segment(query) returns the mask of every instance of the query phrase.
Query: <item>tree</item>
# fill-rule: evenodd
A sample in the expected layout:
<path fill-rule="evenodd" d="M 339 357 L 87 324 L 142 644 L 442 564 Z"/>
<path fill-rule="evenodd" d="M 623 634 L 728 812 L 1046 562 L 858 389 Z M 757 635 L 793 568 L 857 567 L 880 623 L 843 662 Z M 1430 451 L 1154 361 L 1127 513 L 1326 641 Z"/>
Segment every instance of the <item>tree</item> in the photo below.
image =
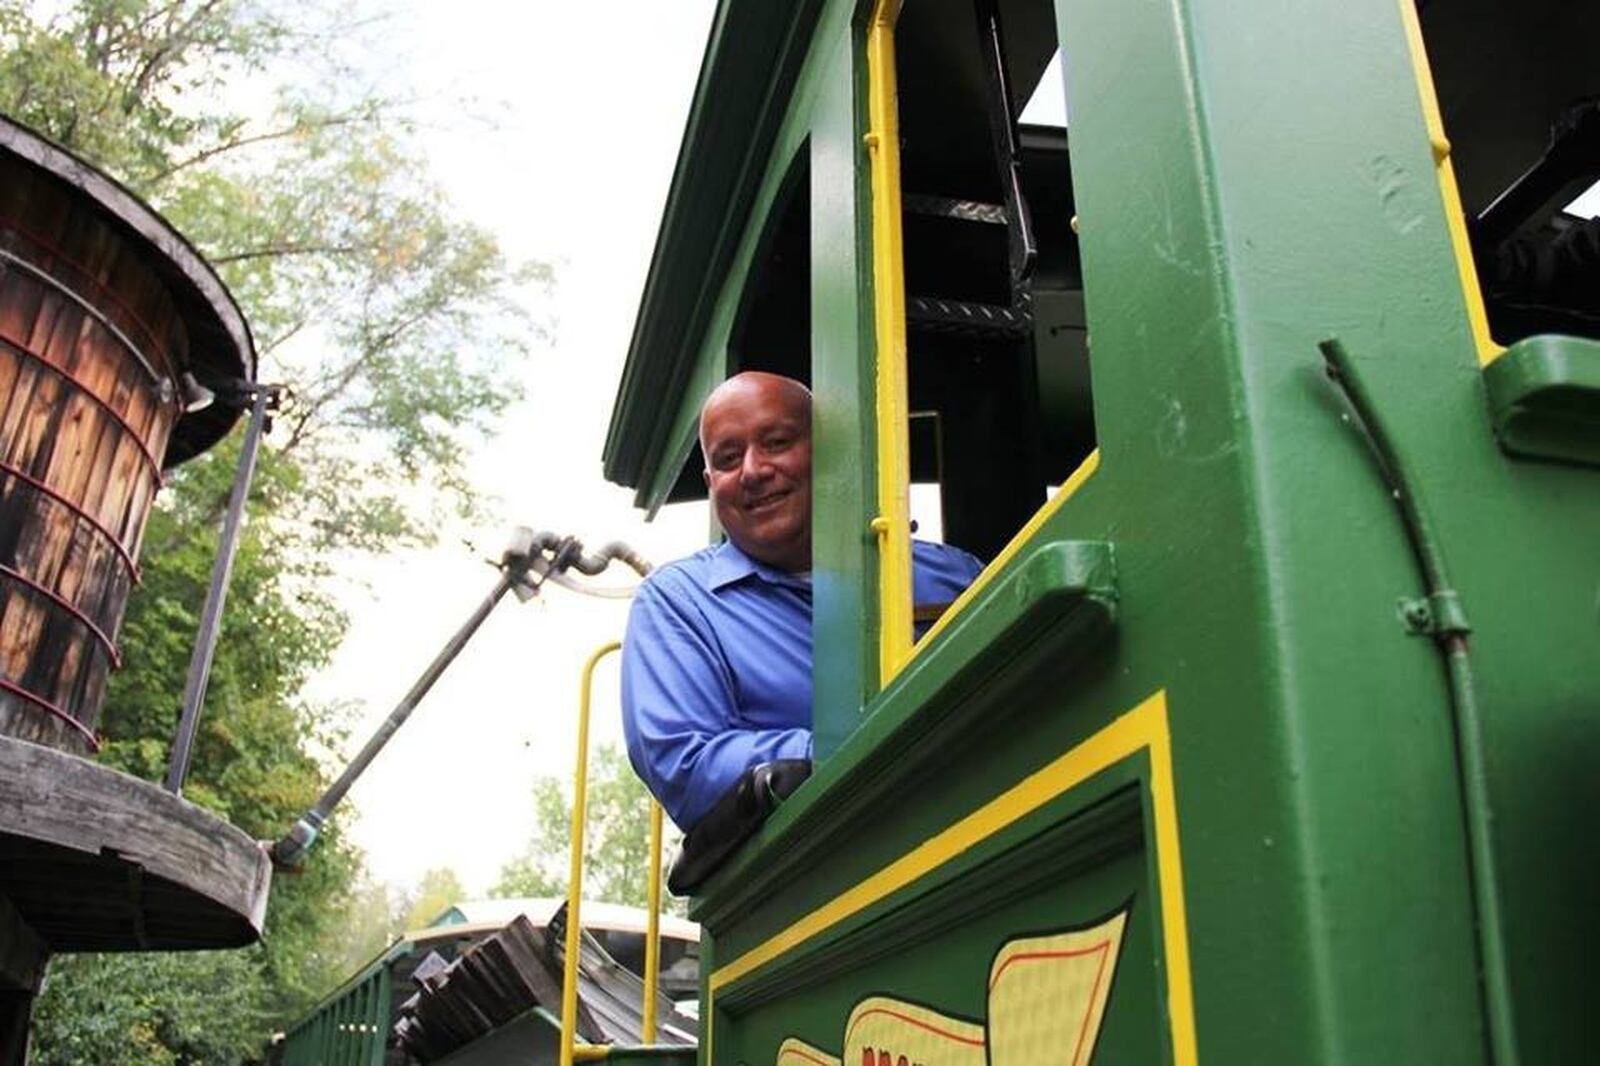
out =
<path fill-rule="evenodd" d="M 326 599 L 297 588 L 302 576 L 268 522 L 250 522 L 242 533 L 227 611 L 184 795 L 257 838 L 274 838 L 314 801 L 326 778 L 312 751 L 335 743 L 339 733 L 329 711 L 306 705 L 297 692 L 343 632 L 344 619 Z M 40 1005 L 36 1035 L 41 1061 L 101 1061 L 93 1058 L 71 1059 L 69 1036 L 111 1024 L 97 1005 L 107 976 L 162 989 L 162 1017 L 177 1021 L 140 1023 L 150 1040 L 183 1031 L 182 1018 L 207 1015 L 185 999 L 211 997 L 219 967 L 229 967 L 229 994 L 251 1005 L 240 1013 L 258 1043 L 343 977 L 340 939 L 350 924 L 345 889 L 357 875 L 361 857 L 343 841 L 335 823 L 302 873 L 276 879 L 268 907 L 265 947 L 237 957 L 249 964 L 209 962 L 207 956 L 61 961 L 54 966 Z M 112 678 L 101 723 L 106 736 L 101 761 L 150 780 L 164 775 L 195 632 L 215 550 L 216 532 L 207 503 L 230 480 L 232 445 L 184 467 L 172 496 L 152 514 L 146 531 L 143 584 L 131 599 L 123 627 L 124 669 Z M 268 514 L 281 481 L 270 473 L 257 484 L 260 510 Z M 129 1012 L 158 1003 L 155 999 L 131 997 L 116 1001 Z M 164 1062 L 156 1052 L 128 1062 Z M 231 1061 L 180 1055 L 175 1061 Z M 122 1050 L 131 1056 L 142 1045 L 135 1041 Z M 141 964 L 151 967 L 145 978 L 134 977 Z"/>
<path fill-rule="evenodd" d="M 401 101 L 338 87 L 358 84 L 333 53 L 336 44 L 359 30 L 360 16 L 340 6 L 251 0 L 81 0 L 67 5 L 11 0 L 0 5 L 0 109 L 108 169 L 164 213 L 219 268 L 253 326 L 267 379 L 289 382 L 294 399 L 281 418 L 275 454 L 299 468 L 298 488 L 281 505 L 314 547 L 389 547 L 399 540 L 425 541 L 441 506 L 471 503 L 461 471 L 468 441 L 519 395 L 508 367 L 540 332 L 515 299 L 519 287 L 550 283 L 545 264 L 507 265 L 490 234 L 455 217 L 408 143 L 412 126 Z M 278 74 L 316 83 L 315 90 L 287 85 L 263 114 L 226 106 L 240 79 Z M 426 482 L 429 494 L 405 491 Z"/>
<path fill-rule="evenodd" d="M 423 875 L 415 892 L 405 901 L 404 910 L 398 926 L 401 931 L 408 931 L 426 927 L 447 910 L 467 897 L 457 875 L 450 869 L 441 867 L 428 869 Z"/>
<path fill-rule="evenodd" d="M 342 898 L 345 920 L 345 932 L 336 942 L 337 953 L 329 959 L 330 969 L 344 979 L 363 969 L 386 949 L 403 930 L 400 912 L 403 901 L 398 899 L 387 883 L 373 879 L 364 869 L 352 883 L 345 886 Z"/>
<path fill-rule="evenodd" d="M 260 1048 L 268 1014 L 259 973 L 263 948 L 182 955 L 93 955 L 61 957 L 50 964 L 49 993 L 40 998 L 34 1017 L 37 1038 L 31 1060 L 36 1066 L 149 1066 L 183 1063 L 236 1063 L 250 1060 Z M 73 995 L 62 994 L 62 986 L 72 989 Z"/>
<path fill-rule="evenodd" d="M 287 383 L 292 395 L 262 456 L 185 794 L 256 837 L 276 837 L 326 783 L 319 757 L 340 741 L 339 708 L 311 706 L 300 691 L 341 640 L 347 622 L 325 590 L 336 550 L 374 550 L 427 539 L 442 509 L 471 506 L 462 464 L 471 442 L 516 395 L 511 369 L 538 331 L 516 302 L 523 286 L 549 283 L 547 267 L 508 265 L 488 234 L 457 219 L 417 158 L 404 101 L 356 90 L 339 48 L 362 30 L 361 15 L 329 0 L 0 0 L 0 109 L 108 170 L 168 217 L 218 267 L 254 328 L 264 380 Z M 346 974 L 352 918 L 372 904 L 354 892 L 362 860 L 332 826 L 301 875 L 276 879 L 262 947 L 229 955 L 66 959 L 55 965 L 39 1005 L 35 1044 L 40 1061 L 238 1061 L 239 1049 L 289 1021 Z M 102 723 L 106 762 L 149 779 L 163 775 L 237 449 L 236 439 L 178 469 L 145 530 L 144 583 L 131 597 L 121 636 L 126 667 L 112 680 Z M 224 981 L 237 1025 L 213 1025 L 205 1008 Z M 236 90 L 245 81 L 282 84 L 269 107 Z M 160 995 L 105 998 L 110 982 Z M 214 1029 L 211 1044 L 192 1033 Z"/>
<path fill-rule="evenodd" d="M 643 907 L 648 900 L 650 796 L 623 753 L 613 745 L 602 745 L 590 761 L 585 839 L 584 897 Z M 571 815 L 570 782 L 547 775 L 534 784 L 535 828 L 523 853 L 504 866 L 490 893 L 494 898 L 565 895 L 569 868 Z M 687 912 L 685 902 L 664 897 L 665 909 L 678 914 Z M 676 846 L 677 834 L 667 822 L 664 852 Z"/>

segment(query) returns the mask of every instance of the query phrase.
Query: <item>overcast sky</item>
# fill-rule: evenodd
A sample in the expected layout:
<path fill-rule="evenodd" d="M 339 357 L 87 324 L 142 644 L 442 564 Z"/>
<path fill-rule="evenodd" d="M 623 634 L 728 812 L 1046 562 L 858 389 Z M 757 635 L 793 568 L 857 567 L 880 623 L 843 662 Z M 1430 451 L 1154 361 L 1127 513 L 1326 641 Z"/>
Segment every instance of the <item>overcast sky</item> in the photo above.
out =
<path fill-rule="evenodd" d="M 474 459 L 473 478 L 491 500 L 484 528 L 445 530 L 437 548 L 351 564 L 372 591 L 347 598 L 354 625 L 331 668 L 313 682 L 313 697 L 358 702 L 349 749 L 353 752 L 492 585 L 495 574 L 481 559 L 498 555 L 510 527 L 519 524 L 577 534 L 592 546 L 623 537 L 657 563 L 692 551 L 706 540 L 705 505 L 671 508 L 649 525 L 630 505 L 631 494 L 602 480 L 599 453 L 709 27 L 711 0 L 615 0 L 602 8 L 575 2 L 418 1 L 387 28 L 380 62 L 431 102 L 423 147 L 459 209 L 494 232 L 510 255 L 554 262 L 558 287 L 535 311 L 555 318 L 554 336 L 521 369 L 527 397 Z M 522 848 L 531 827 L 530 789 L 538 775 L 571 774 L 578 673 L 589 651 L 622 633 L 627 603 L 587 598 L 553 587 L 533 604 L 505 601 L 350 795 L 356 811 L 340 810 L 376 876 L 404 888 L 432 866 L 451 866 L 471 893 L 486 891 L 503 863 Z M 596 676 L 594 741 L 619 740 L 615 657 Z"/>

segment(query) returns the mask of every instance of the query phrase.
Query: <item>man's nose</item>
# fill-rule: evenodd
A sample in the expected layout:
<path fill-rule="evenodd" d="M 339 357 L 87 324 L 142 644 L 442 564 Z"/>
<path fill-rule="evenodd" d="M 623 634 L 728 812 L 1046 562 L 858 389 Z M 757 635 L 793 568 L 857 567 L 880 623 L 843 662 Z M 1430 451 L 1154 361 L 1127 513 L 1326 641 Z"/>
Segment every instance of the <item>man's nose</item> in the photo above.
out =
<path fill-rule="evenodd" d="M 760 449 L 754 448 L 747 448 L 744 454 L 741 469 L 741 481 L 749 483 L 763 481 L 771 475 L 771 466 L 766 457 Z"/>

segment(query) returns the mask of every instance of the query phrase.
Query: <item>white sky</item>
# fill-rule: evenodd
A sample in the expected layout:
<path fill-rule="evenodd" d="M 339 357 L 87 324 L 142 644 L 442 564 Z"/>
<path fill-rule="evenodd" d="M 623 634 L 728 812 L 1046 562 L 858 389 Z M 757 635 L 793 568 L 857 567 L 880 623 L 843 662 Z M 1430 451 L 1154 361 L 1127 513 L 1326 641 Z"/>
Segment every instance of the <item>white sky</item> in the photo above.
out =
<path fill-rule="evenodd" d="M 472 474 L 497 520 L 483 528 L 443 530 L 438 548 L 359 563 L 353 575 L 371 588 L 346 600 L 354 626 L 330 668 L 312 682 L 313 698 L 360 702 L 347 751 L 354 752 L 490 587 L 495 575 L 481 559 L 497 555 L 516 524 L 578 534 L 589 546 L 624 538 L 657 563 L 688 553 L 705 542 L 705 505 L 670 508 L 649 525 L 631 506 L 631 494 L 602 480 L 600 462 L 604 434 L 710 23 L 712 0 L 614 0 L 602 9 L 568 0 L 419 2 L 384 31 L 394 75 L 436 103 L 422 146 L 459 210 L 493 230 L 510 256 L 554 262 L 559 282 L 549 305 L 534 310 L 557 318 L 555 337 L 522 368 L 528 398 L 473 461 Z M 430 866 L 453 867 L 470 893 L 486 891 L 504 862 L 522 849 L 532 825 L 531 783 L 540 775 L 572 773 L 579 670 L 593 648 L 622 634 L 627 602 L 584 598 L 554 587 L 526 606 L 508 597 L 365 775 L 335 817 L 350 829 L 376 877 L 407 888 Z M 614 658 L 597 673 L 592 742 L 620 741 Z M 496 121 L 492 128 L 463 114 L 450 102 L 466 97 Z"/>

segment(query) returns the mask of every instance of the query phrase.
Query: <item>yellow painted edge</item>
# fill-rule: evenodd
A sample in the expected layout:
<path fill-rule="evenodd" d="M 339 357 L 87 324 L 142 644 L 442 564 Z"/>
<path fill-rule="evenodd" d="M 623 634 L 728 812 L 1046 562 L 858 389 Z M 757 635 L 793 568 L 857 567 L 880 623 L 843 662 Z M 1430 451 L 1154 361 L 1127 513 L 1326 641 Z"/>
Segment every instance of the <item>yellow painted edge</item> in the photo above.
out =
<path fill-rule="evenodd" d="M 899 144 L 894 45 L 894 31 L 901 0 L 878 0 L 868 25 L 866 47 L 869 84 L 869 131 L 865 137 L 871 168 L 874 299 L 876 370 L 877 517 L 872 524 L 879 548 L 879 684 L 885 685 L 911 656 L 912 612 L 912 573 L 909 516 L 909 441 Z"/>
<path fill-rule="evenodd" d="M 1413 0 L 1398 0 L 1400 11 L 1445 210 L 1446 220 L 1475 347 L 1480 365 L 1490 364 L 1506 350 L 1492 338 L 1466 225 L 1464 211 L 1450 157 L 1450 144 L 1446 134 L 1417 13 Z"/>
<path fill-rule="evenodd" d="M 1149 714 L 1155 720 L 1148 731 L 1151 768 L 1150 790 L 1154 829 L 1163 949 L 1167 965 L 1167 1005 L 1175 1066 L 1192 1066 L 1199 1061 L 1189 954 L 1189 945 L 1170 734 L 1163 689 L 1140 707 L 1158 704 Z"/>
<path fill-rule="evenodd" d="M 708 981 L 707 1024 L 708 1048 L 714 1021 L 714 993 L 953 859 L 1063 793 L 1140 750 L 1149 749 L 1151 762 L 1150 796 L 1153 814 L 1163 949 L 1166 963 L 1168 1012 L 1176 1066 L 1192 1066 L 1198 1061 L 1176 803 L 1165 692 L 1161 690 L 1040 770 L 738 958 L 713 971 Z"/>
<path fill-rule="evenodd" d="M 912 655 L 920 653 L 936 636 L 950 625 L 960 613 L 1021 551 L 1034 537 L 1042 527 L 1061 507 L 1099 469 L 1100 451 L 1096 447 L 1083 461 L 1054 494 L 1012 538 L 1007 544 L 929 629 L 912 649 Z"/>
<path fill-rule="evenodd" d="M 584 1044 L 575 1046 L 574 1053 L 575 1061 L 583 1062 L 592 1061 L 601 1061 L 609 1058 L 611 1051 L 611 1045 L 605 1044 Z"/>
<path fill-rule="evenodd" d="M 576 1044 L 577 978 L 580 931 L 580 913 L 586 816 L 588 741 L 593 674 L 600 660 L 621 647 L 620 642 L 611 641 L 596 649 L 587 659 L 582 668 L 573 802 L 570 828 L 569 871 L 562 994 L 562 1027 L 559 1057 L 560 1066 L 573 1066 L 579 1050 Z M 584 1045 L 591 1049 L 598 1045 Z"/>

